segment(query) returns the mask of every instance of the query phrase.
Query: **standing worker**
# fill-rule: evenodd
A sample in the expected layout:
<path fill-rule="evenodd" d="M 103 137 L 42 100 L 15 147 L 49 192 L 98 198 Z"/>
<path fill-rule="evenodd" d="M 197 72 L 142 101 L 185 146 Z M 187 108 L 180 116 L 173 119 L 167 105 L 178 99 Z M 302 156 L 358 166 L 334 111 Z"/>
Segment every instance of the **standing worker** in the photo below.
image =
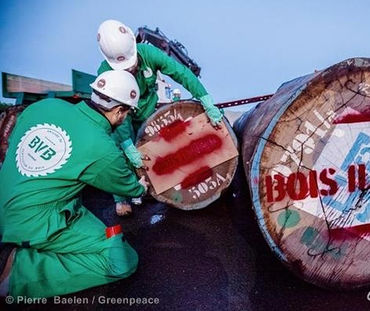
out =
<path fill-rule="evenodd" d="M 130 73 L 123 71 L 108 71 L 98 76 L 91 86 L 93 90 L 90 103 L 81 102 L 75 106 L 60 99 L 44 99 L 29 106 L 19 117 L 13 131 L 8 151 L 0 173 L 0 234 L 2 238 L 0 257 L 0 276 L 2 295 L 9 291 L 12 296 L 47 297 L 66 294 L 126 278 L 137 269 L 138 255 L 125 239 L 119 226 L 107 227 L 82 205 L 78 195 L 87 184 L 102 190 L 120 195 L 140 196 L 147 191 L 147 182 L 143 178 L 139 180 L 127 166 L 120 150 L 110 136 L 112 129 L 122 123 L 129 110 L 137 107 L 139 96 L 139 89 L 134 77 Z"/>
<path fill-rule="evenodd" d="M 158 70 L 162 73 L 169 76 L 188 90 L 194 98 L 199 99 L 212 124 L 217 127 L 220 123 L 223 116 L 219 109 L 215 106 L 212 98 L 201 83 L 193 73 L 186 67 L 167 55 L 156 47 L 146 44 L 136 44 L 136 39 L 131 29 L 119 21 L 113 20 L 106 20 L 99 26 L 97 38 L 100 49 L 105 59 L 101 64 L 98 70 L 98 74 L 110 70 L 125 70 L 133 74 L 135 77 L 140 89 L 140 97 L 137 110 L 129 114 L 121 126 L 119 126 L 113 134 L 115 141 L 119 144 L 134 167 L 138 168 L 143 166 L 142 157 L 140 153 L 133 144 L 137 132 L 141 125 L 155 110 L 158 99 L 156 91 L 156 74 Z M 116 210 L 119 215 L 128 214 L 132 213 L 128 198 L 120 197 L 115 196 L 116 206 Z"/>

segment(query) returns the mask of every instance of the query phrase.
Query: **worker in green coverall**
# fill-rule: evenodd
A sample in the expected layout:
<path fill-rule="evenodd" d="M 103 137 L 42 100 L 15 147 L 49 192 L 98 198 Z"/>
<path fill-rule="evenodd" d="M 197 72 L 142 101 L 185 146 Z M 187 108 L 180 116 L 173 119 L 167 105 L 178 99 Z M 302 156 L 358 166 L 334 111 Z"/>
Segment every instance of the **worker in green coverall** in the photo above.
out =
<path fill-rule="evenodd" d="M 169 76 L 174 80 L 182 85 L 191 93 L 194 98 L 199 99 L 212 124 L 217 127 L 220 123 L 223 116 L 219 109 L 215 106 L 212 98 L 201 83 L 193 73 L 186 67 L 167 55 L 156 47 L 146 44 L 136 44 L 136 39 L 131 29 L 119 21 L 113 20 L 106 20 L 99 27 L 97 36 L 100 49 L 105 59 L 101 64 L 98 70 L 98 74 L 110 70 L 125 70 L 131 72 L 135 77 L 140 89 L 140 96 L 138 108 L 134 113 L 130 113 L 121 126 L 119 126 L 113 134 L 115 140 L 122 148 L 134 167 L 138 168 L 143 166 L 142 156 L 133 143 L 136 137 L 136 133 L 142 124 L 155 110 L 158 99 L 156 91 L 156 85 L 157 71 Z M 131 207 L 129 203 L 129 198 L 115 196 L 117 214 L 122 215 L 131 213 Z"/>
<path fill-rule="evenodd" d="M 0 171 L 0 235 L 2 236 L 1 257 L 6 260 L 1 264 L 0 276 L 2 295 L 7 294 L 7 288 L 12 296 L 47 297 L 66 294 L 126 278 L 136 270 L 139 256 L 122 235 L 120 226 L 107 227 L 82 205 L 78 195 L 86 184 L 117 195 L 139 197 L 147 191 L 147 182 L 143 178 L 139 180 L 127 166 L 120 150 L 110 136 L 112 128 L 120 124 L 131 108 L 137 107 L 139 96 L 139 89 L 134 77 L 130 73 L 123 71 L 107 71 L 98 77 L 91 85 L 93 92 L 90 103 L 81 102 L 75 105 L 59 99 L 44 99 L 29 106 L 19 117 L 11 136 L 9 148 Z M 4 257 L 4 251 L 10 254 Z"/>

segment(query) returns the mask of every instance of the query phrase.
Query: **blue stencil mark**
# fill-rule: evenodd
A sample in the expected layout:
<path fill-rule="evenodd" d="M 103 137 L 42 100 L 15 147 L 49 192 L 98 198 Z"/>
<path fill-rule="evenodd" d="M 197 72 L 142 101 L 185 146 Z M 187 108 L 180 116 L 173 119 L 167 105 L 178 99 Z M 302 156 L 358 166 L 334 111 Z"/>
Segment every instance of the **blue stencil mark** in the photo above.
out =
<path fill-rule="evenodd" d="M 357 137 L 353 145 L 348 154 L 344 160 L 340 168 L 342 172 L 347 172 L 350 165 L 357 164 L 366 164 L 366 171 L 369 171 L 369 167 L 370 163 L 368 159 L 366 162 L 366 155 L 369 160 L 370 147 L 369 146 L 370 142 L 370 138 L 366 133 L 361 132 Z M 359 199 L 362 192 L 358 188 L 356 191 L 348 194 L 349 195 L 337 196 L 335 200 L 331 197 L 324 197 L 322 200 L 324 204 L 339 211 L 343 213 L 349 212 L 351 208 L 356 208 L 354 206 Z M 363 212 L 356 214 L 356 219 L 361 222 L 368 222 L 370 219 L 370 202 L 366 205 L 364 204 L 359 211 Z M 348 189 L 348 185 L 347 174 L 345 177 L 338 175 L 334 178 L 338 185 L 339 189 Z M 368 192 L 362 197 L 362 202 L 370 201 L 370 193 Z"/>

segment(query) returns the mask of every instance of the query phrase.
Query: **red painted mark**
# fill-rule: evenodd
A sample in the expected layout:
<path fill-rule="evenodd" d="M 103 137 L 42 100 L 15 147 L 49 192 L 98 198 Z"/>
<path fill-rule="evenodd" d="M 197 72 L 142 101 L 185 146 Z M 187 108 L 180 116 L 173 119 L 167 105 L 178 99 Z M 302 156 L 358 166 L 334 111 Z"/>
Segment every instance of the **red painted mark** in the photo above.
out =
<path fill-rule="evenodd" d="M 170 174 L 181 167 L 189 164 L 202 158 L 218 149 L 222 146 L 222 142 L 221 138 L 214 134 L 209 134 L 197 139 L 192 141 L 186 146 L 181 148 L 175 152 L 167 155 L 163 157 L 158 157 L 153 167 L 153 171 L 158 175 Z"/>
<path fill-rule="evenodd" d="M 318 197 L 318 189 L 317 172 L 314 170 L 313 170 L 309 172 L 309 187 L 310 195 L 313 199 L 314 198 Z"/>
<path fill-rule="evenodd" d="M 121 225 L 118 225 L 114 226 L 108 227 L 105 229 L 106 233 L 106 237 L 109 238 L 114 236 L 122 232 L 122 228 Z"/>
<path fill-rule="evenodd" d="M 351 123 L 364 122 L 369 122 L 370 120 L 370 109 L 368 109 L 365 111 L 361 113 L 355 110 L 351 109 L 351 111 L 350 112 L 339 115 L 333 122 L 335 124 Z"/>
<path fill-rule="evenodd" d="M 364 225 L 359 225 L 351 227 L 343 228 L 339 228 L 331 229 L 330 232 L 330 237 L 335 240 L 343 240 L 351 238 L 359 238 L 360 236 L 369 235 L 370 233 L 370 224 L 362 224 Z"/>
<path fill-rule="evenodd" d="M 338 185 L 336 181 L 328 176 L 329 175 L 334 175 L 336 171 L 332 168 L 328 168 L 330 169 L 324 169 L 320 174 L 320 181 L 325 185 L 329 186 L 329 190 L 325 189 L 320 190 L 320 194 L 323 196 L 334 195 L 338 190 Z"/>
<path fill-rule="evenodd" d="M 198 184 L 208 178 L 212 176 L 213 172 L 211 168 L 207 166 L 204 166 L 192 173 L 187 176 L 181 183 L 181 187 L 184 189 L 185 189 Z"/>
<path fill-rule="evenodd" d="M 350 165 L 348 169 L 348 191 L 350 192 L 354 192 L 356 189 L 356 182 L 355 169 L 356 169 L 355 165 Z"/>
<path fill-rule="evenodd" d="M 299 172 L 295 173 L 297 174 L 292 174 L 288 177 L 287 184 L 287 192 L 290 198 L 294 200 L 300 200 L 304 199 L 307 195 L 308 191 L 308 186 L 306 177 L 303 173 Z"/>
<path fill-rule="evenodd" d="M 334 168 L 326 168 L 319 172 L 311 170 L 307 176 L 300 172 L 292 173 L 287 177 L 280 174 L 265 176 L 264 181 L 265 185 L 267 202 L 278 202 L 283 200 L 287 196 L 293 200 L 302 200 L 307 197 L 316 198 L 319 194 L 322 196 L 330 196 L 334 195 L 338 192 L 339 188 L 338 184 L 334 178 L 336 171 Z M 365 190 L 370 187 L 367 183 L 367 178 L 368 174 L 365 163 L 356 165 L 350 165 L 347 172 L 348 180 L 348 192 L 353 192 L 359 190 Z M 325 189 L 319 189 L 319 181 L 321 187 L 325 185 Z"/>
<path fill-rule="evenodd" d="M 267 197 L 267 202 L 272 202 L 274 201 L 273 192 L 273 181 L 272 176 L 268 175 L 265 178 L 266 193 Z M 276 191 L 276 188 L 275 189 Z"/>
<path fill-rule="evenodd" d="M 181 120 L 175 120 L 174 122 L 163 128 L 159 131 L 159 136 L 161 137 L 168 142 L 172 140 L 176 137 L 185 132 L 186 128 L 190 123 L 190 121 L 187 121 L 185 122 Z"/>
<path fill-rule="evenodd" d="M 366 176 L 367 174 L 366 169 L 366 165 L 364 164 L 359 164 L 358 171 L 358 176 L 359 184 L 358 186 L 360 190 L 364 190 L 367 189 L 366 180 Z"/>
<path fill-rule="evenodd" d="M 306 176 L 301 172 L 292 173 L 287 177 L 280 174 L 265 177 L 266 194 L 268 202 L 278 202 L 283 200 L 288 195 L 289 198 L 293 200 L 302 200 L 309 196 L 313 198 L 317 197 L 319 192 L 322 196 L 334 195 L 338 190 L 338 186 L 336 181 L 329 175 L 334 175 L 336 171 L 332 168 L 321 170 L 319 177 L 322 184 L 328 187 L 330 189 L 322 189 L 319 191 L 318 187 L 317 172 L 313 170 Z"/>

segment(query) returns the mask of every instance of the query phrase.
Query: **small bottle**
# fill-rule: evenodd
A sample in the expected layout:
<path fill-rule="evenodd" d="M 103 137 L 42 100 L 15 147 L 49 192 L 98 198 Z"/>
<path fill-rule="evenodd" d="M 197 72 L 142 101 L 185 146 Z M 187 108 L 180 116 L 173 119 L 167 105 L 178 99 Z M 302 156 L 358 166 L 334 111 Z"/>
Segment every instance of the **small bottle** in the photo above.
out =
<path fill-rule="evenodd" d="M 176 89 L 173 90 L 172 95 L 172 99 L 175 103 L 175 101 L 179 101 L 181 98 L 181 92 L 180 90 L 176 88 Z"/>

